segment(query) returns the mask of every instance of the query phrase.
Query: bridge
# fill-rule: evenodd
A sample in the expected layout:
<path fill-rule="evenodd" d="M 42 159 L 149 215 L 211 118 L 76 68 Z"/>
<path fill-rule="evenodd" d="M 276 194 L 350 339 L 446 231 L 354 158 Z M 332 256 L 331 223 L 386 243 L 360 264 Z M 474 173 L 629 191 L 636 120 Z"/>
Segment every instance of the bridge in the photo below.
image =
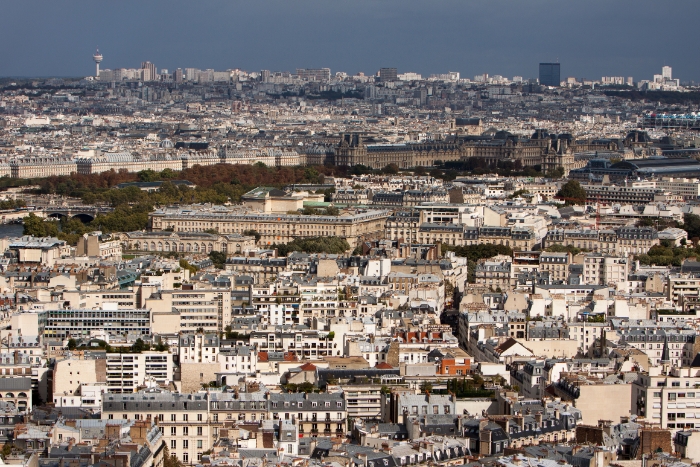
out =
<path fill-rule="evenodd" d="M 4 224 L 11 223 L 21 223 L 22 219 L 31 213 L 39 217 L 58 219 L 65 218 L 74 218 L 86 223 L 91 222 L 97 215 L 112 212 L 114 208 L 108 207 L 101 207 L 76 205 L 74 206 L 37 206 L 32 209 L 27 209 L 0 211 L 0 222 Z"/>
<path fill-rule="evenodd" d="M 42 209 L 43 217 L 60 219 L 61 218 L 74 218 L 86 223 L 90 222 L 95 219 L 97 215 L 111 212 L 115 209 L 108 207 L 86 206 L 76 205 L 74 206 L 47 206 Z M 35 214 L 39 215 L 36 211 Z"/>

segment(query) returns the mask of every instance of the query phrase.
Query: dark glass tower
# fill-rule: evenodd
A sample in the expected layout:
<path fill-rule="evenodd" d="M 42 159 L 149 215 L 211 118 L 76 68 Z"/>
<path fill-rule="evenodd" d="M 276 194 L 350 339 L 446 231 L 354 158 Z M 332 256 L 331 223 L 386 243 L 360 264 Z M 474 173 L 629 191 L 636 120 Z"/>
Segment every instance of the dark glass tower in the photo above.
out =
<path fill-rule="evenodd" d="M 561 82 L 560 75 L 560 63 L 539 63 L 539 81 L 541 85 L 559 87 Z"/>

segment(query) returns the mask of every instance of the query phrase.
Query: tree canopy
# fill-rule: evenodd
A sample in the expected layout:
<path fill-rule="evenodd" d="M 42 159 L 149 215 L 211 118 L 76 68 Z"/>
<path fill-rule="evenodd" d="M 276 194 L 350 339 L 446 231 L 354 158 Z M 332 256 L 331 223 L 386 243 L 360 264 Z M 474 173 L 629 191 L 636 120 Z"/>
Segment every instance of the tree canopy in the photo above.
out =
<path fill-rule="evenodd" d="M 586 203 L 587 196 L 586 192 L 577 180 L 571 180 L 564 184 L 559 191 L 556 196 L 564 200 L 566 204 L 573 204 L 578 205 Z"/>
<path fill-rule="evenodd" d="M 333 237 L 321 237 L 299 238 L 292 241 L 286 244 L 273 244 L 270 248 L 277 248 L 280 256 L 287 256 L 290 252 L 298 251 L 308 253 L 342 254 L 349 250 L 350 246 L 346 240 L 340 237 L 331 236 Z"/>

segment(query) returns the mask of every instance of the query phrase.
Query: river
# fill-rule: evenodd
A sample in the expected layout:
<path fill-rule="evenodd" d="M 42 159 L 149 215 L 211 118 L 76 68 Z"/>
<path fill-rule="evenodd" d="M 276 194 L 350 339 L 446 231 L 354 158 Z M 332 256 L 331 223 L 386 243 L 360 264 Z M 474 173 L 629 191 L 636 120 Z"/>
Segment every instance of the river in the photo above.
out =
<path fill-rule="evenodd" d="M 22 236 L 24 226 L 21 224 L 0 224 L 0 238 L 17 237 Z"/>

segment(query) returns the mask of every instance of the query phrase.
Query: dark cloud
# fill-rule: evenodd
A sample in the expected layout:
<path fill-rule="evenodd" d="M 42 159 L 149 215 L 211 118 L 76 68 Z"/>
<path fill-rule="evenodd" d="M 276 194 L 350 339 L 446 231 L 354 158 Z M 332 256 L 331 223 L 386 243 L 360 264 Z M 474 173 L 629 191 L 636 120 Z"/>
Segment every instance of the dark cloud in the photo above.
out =
<path fill-rule="evenodd" d="M 674 75 L 683 80 L 700 79 L 700 64 L 696 59 L 696 20 L 700 12 L 698 0 L 653 1 L 645 0 L 291 0 L 122 0 L 115 2 L 76 0 L 3 0 L 0 18 L 0 76 L 78 76 L 90 74 L 94 66 L 89 57 L 98 44 L 104 55 L 103 68 L 138 67 L 141 61 L 150 60 L 160 68 L 195 67 L 223 70 L 228 68 L 290 70 L 300 67 L 330 67 L 332 71 L 375 73 L 382 65 L 425 74 L 459 70 L 466 78 L 482 73 L 535 77 L 538 62 L 560 60 L 563 76 L 595 78 L 605 75 L 651 78 L 665 63 L 674 66 Z"/>

